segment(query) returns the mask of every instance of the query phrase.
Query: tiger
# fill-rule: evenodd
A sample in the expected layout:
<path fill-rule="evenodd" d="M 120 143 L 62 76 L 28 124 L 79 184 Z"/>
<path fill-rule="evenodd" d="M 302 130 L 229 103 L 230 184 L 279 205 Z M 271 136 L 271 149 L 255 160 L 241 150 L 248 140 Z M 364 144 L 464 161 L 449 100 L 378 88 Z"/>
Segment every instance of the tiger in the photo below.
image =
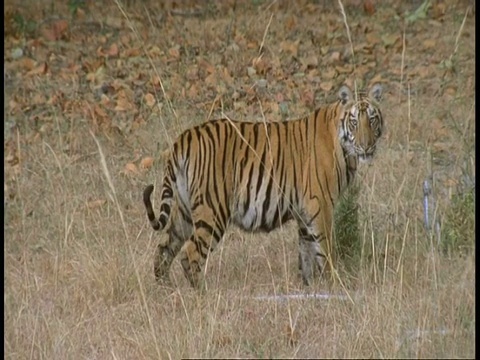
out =
<path fill-rule="evenodd" d="M 332 245 L 334 207 L 342 193 L 353 180 L 359 163 L 371 161 L 384 128 L 384 120 L 379 107 L 384 87 L 379 83 L 374 83 L 369 90 L 354 94 L 347 84 L 340 87 L 336 101 L 319 107 L 307 116 L 294 120 L 254 122 L 236 121 L 227 117 L 208 121 L 185 130 L 175 141 L 166 160 L 160 198 L 160 212 L 157 219 L 150 199 L 155 186 L 151 184 L 144 189 L 143 200 L 149 222 L 155 231 L 166 230 L 169 239 L 157 246 L 154 264 L 154 273 L 157 281 L 170 283 L 169 272 L 172 262 L 178 255 L 185 276 L 194 288 L 199 287 L 203 279 L 202 269 L 209 253 L 213 251 L 231 223 L 248 232 L 270 232 L 291 219 L 298 223 L 299 261 L 300 274 L 305 285 L 311 285 L 316 267 L 321 275 L 335 264 Z"/>

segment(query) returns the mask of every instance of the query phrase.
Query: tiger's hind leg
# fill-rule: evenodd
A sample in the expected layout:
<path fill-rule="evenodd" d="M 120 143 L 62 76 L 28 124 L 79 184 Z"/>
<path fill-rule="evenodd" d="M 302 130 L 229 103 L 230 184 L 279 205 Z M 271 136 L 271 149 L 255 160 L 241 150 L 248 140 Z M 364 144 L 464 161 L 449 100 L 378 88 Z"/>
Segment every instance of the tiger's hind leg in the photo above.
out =
<path fill-rule="evenodd" d="M 189 217 L 178 212 L 174 211 L 171 216 L 171 221 L 170 226 L 167 232 L 168 234 L 168 240 L 166 242 L 161 242 L 157 247 L 154 262 L 154 272 L 157 282 L 168 284 L 170 283 L 169 272 L 172 263 L 186 241 L 186 240 L 190 238 L 193 233 L 193 229 Z"/>
<path fill-rule="evenodd" d="M 214 210 L 208 206 L 201 204 L 194 209 L 193 214 L 193 233 L 183 246 L 180 252 L 179 258 L 183 268 L 185 276 L 193 287 L 197 288 L 202 285 L 202 270 L 207 258 L 208 254 L 213 251 L 225 232 L 225 226 L 220 224 L 219 219 L 216 219 L 216 214 Z"/>

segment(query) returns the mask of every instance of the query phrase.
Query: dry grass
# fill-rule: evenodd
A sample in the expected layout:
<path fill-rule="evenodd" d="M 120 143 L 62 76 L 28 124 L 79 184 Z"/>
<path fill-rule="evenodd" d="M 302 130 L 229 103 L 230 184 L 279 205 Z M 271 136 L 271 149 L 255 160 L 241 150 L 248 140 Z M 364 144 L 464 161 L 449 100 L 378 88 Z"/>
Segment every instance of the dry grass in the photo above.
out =
<path fill-rule="evenodd" d="M 406 43 L 401 52 L 392 55 L 391 67 L 403 65 L 396 78 L 391 77 L 383 107 L 388 130 L 373 165 L 360 168 L 358 259 L 340 259 L 339 272 L 346 287 L 328 288 L 331 293 L 348 294 L 351 299 L 302 299 L 264 300 L 257 296 L 326 291 L 323 283 L 304 289 L 297 273 L 297 245 L 295 224 L 290 224 L 270 234 L 251 235 L 232 229 L 209 259 L 206 271 L 207 292 L 201 294 L 189 287 L 177 262 L 171 270 L 176 289 L 161 288 L 153 281 L 153 256 L 158 235 L 150 229 L 140 197 L 145 183 L 160 181 L 161 162 L 142 174 L 124 173 L 124 167 L 136 151 L 152 155 L 183 129 L 209 116 L 210 106 L 201 111 L 166 89 L 163 96 L 171 101 L 146 123 L 125 137 L 93 130 L 79 115 L 67 115 L 53 106 L 44 107 L 52 116 L 38 141 L 38 128 L 23 120 L 4 141 L 20 158 L 17 168 L 5 167 L 6 200 L 4 258 L 4 350 L 7 359 L 134 359 L 203 357 L 280 358 L 472 358 L 475 353 L 475 259 L 472 248 L 469 252 L 444 254 L 423 226 L 422 181 L 433 173 L 439 215 L 447 211 L 452 195 L 461 190 L 466 163 L 476 165 L 473 150 L 475 142 L 473 16 L 465 18 L 466 2 L 459 2 L 445 16 L 445 25 L 436 28 L 444 41 L 424 60 L 439 64 L 444 59 L 455 62 L 456 72 L 441 72 L 434 78 L 409 75 L 408 87 L 400 84 L 404 80 L 403 63 L 415 68 L 425 62 L 409 47 L 418 40 L 407 31 L 385 28 L 385 32 L 406 33 Z M 288 6 L 284 10 L 264 5 L 261 12 L 235 13 L 235 26 L 258 39 L 258 43 L 275 53 L 277 43 L 283 40 L 282 28 L 291 12 L 303 17 L 306 26 L 321 26 L 313 12 Z M 51 91 L 59 84 L 54 79 L 28 80 L 26 96 Z M 234 56 L 226 52 L 227 61 L 239 68 L 258 54 L 258 47 Z M 162 36 L 162 28 L 151 21 L 148 40 L 139 39 L 146 47 Z M 211 26 L 227 29 L 232 25 L 232 12 L 228 16 L 204 20 Z M 170 75 L 148 58 L 152 76 L 158 75 L 167 89 Z M 108 11 L 121 19 L 135 11 L 112 6 Z M 177 20 L 187 27 L 204 29 L 200 19 Z M 300 104 L 291 104 L 291 112 L 298 116 L 309 111 Z M 187 58 L 175 69 L 182 75 L 190 66 Z M 352 52 L 357 42 L 358 32 L 352 31 Z M 204 55 L 215 65 L 219 54 Z M 7 97 L 19 96 L 15 90 L 6 88 Z M 329 10 L 337 15 L 341 26 L 342 16 L 337 8 Z M 355 8 L 345 6 L 346 20 Z M 75 96 L 90 96 L 80 87 Z M 194 40 L 201 47 L 205 39 Z M 264 116 L 259 109 L 257 118 Z"/>

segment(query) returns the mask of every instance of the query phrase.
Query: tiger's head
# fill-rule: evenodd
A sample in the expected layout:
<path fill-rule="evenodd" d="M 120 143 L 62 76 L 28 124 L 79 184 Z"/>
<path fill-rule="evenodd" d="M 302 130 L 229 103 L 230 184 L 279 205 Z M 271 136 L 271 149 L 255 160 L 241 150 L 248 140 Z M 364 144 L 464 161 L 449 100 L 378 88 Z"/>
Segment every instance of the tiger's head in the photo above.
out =
<path fill-rule="evenodd" d="M 383 90 L 381 84 L 377 83 L 370 88 L 369 93 L 362 92 L 358 92 L 356 98 L 350 88 L 345 85 L 340 88 L 338 95 L 343 108 L 341 123 L 339 129 L 339 134 L 342 146 L 348 155 L 357 155 L 361 162 L 370 162 L 375 152 L 378 139 L 380 138 L 384 127 L 383 118 L 379 106 L 381 99 Z"/>

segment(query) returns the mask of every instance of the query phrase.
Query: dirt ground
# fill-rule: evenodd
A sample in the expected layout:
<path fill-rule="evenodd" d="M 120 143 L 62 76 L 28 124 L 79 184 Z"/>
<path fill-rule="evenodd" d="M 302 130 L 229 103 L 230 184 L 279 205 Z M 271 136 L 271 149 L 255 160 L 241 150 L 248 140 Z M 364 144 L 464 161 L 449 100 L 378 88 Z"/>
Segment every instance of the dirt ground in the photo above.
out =
<path fill-rule="evenodd" d="M 423 181 L 430 181 L 435 202 L 433 220 L 443 224 L 456 196 L 475 186 L 475 5 L 473 1 L 395 1 L 351 0 L 337 1 L 148 1 L 106 2 L 71 0 L 67 1 L 11 1 L 5 5 L 4 122 L 4 347 L 6 359 L 46 359 L 263 358 L 471 358 L 475 356 L 475 252 L 442 252 L 443 239 L 453 239 L 452 234 L 467 234 L 460 241 L 473 244 L 474 226 L 461 219 L 447 235 L 429 234 L 424 228 Z M 161 236 L 150 228 L 141 199 L 144 186 L 155 182 L 157 206 L 164 154 L 180 132 L 194 124 L 226 115 L 239 120 L 280 121 L 306 115 L 320 105 L 332 100 L 343 83 L 360 89 L 379 81 L 386 87 L 382 107 L 387 129 L 373 164 L 360 168 L 358 176 L 358 260 L 339 258 L 340 285 L 328 288 L 320 281 L 306 290 L 298 277 L 296 227 L 290 223 L 269 234 L 247 234 L 233 227 L 206 264 L 206 292 L 190 289 L 177 262 L 172 267 L 173 290 L 156 285 L 153 273 L 153 252 Z M 336 228 L 348 227 L 343 221 Z"/>

